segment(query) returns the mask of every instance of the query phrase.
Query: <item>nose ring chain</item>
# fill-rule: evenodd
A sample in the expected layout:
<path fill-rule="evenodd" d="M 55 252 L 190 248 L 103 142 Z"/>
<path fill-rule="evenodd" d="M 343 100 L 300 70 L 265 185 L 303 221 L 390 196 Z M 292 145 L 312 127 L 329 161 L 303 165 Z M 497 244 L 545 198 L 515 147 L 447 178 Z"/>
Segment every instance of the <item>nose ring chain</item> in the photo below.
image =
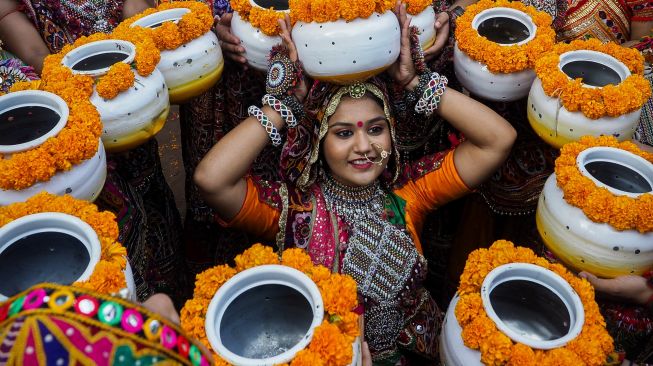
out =
<path fill-rule="evenodd" d="M 380 144 L 376 143 L 371 143 L 371 146 L 378 151 L 380 155 L 380 159 L 377 161 L 372 161 L 372 160 L 368 158 L 367 154 L 364 154 L 365 159 L 369 162 L 373 164 L 381 166 L 383 163 L 383 161 L 389 157 L 391 153 L 391 151 L 387 151 L 383 149 L 383 148 Z"/>

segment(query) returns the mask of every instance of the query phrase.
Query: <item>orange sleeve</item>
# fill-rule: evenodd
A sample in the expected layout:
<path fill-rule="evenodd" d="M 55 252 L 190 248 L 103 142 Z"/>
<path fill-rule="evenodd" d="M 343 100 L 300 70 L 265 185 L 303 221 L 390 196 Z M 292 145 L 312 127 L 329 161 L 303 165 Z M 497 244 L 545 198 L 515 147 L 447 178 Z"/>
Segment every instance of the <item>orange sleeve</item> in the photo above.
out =
<path fill-rule="evenodd" d="M 224 227 L 235 228 L 242 230 L 261 238 L 268 240 L 273 241 L 279 229 L 278 222 L 279 224 L 280 211 L 259 199 L 259 195 L 258 188 L 250 176 L 246 178 L 247 186 L 247 191 L 245 199 L 241 208 L 237 215 L 229 221 L 225 221 L 216 216 L 216 221 Z"/>
<path fill-rule="evenodd" d="M 430 211 L 446 203 L 456 199 L 470 192 L 470 190 L 462 180 L 455 166 L 453 157 L 455 150 L 452 150 L 445 155 L 439 168 L 405 185 L 395 192 L 400 196 L 405 199 L 410 206 L 420 211 Z"/>

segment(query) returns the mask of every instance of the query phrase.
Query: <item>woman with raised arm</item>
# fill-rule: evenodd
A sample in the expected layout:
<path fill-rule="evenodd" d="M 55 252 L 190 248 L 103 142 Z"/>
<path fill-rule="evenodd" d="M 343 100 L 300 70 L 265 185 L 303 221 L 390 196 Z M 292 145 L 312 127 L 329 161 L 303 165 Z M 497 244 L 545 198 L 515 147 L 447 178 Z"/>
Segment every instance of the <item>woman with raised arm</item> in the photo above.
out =
<path fill-rule="evenodd" d="M 424 114 L 436 112 L 465 134 L 467 140 L 453 150 L 424 159 L 423 163 L 434 168 L 419 179 L 397 182 L 399 159 L 394 139 L 394 118 L 381 82 L 376 80 L 345 86 L 315 83 L 308 92 L 296 69 L 297 53 L 289 33 L 289 20 L 282 24 L 282 35 L 287 51 L 279 50 L 273 55 L 262 107 L 253 106 L 248 109 L 251 115 L 216 144 L 198 166 L 194 177 L 205 198 L 215 209 L 224 225 L 240 228 L 275 241 L 281 249 L 294 246 L 306 249 L 313 261 L 351 276 L 356 280 L 365 318 L 365 338 L 375 362 L 392 364 L 413 362 L 420 364 L 436 359 L 441 313 L 422 283 L 426 275 L 426 259 L 422 256 L 419 236 L 425 215 L 439 206 L 464 194 L 487 178 L 505 159 L 515 138 L 515 132 L 506 121 L 488 108 L 457 92 L 446 88 L 447 79 L 435 73 L 416 75 L 412 60 L 405 7 L 401 6 L 397 11 L 402 30 L 400 59 L 388 71 L 396 83 L 414 94 L 416 102 L 410 107 Z M 283 128 L 287 126 L 287 138 L 280 163 L 288 182 L 271 182 L 246 176 L 249 166 L 268 143 L 281 146 Z"/>

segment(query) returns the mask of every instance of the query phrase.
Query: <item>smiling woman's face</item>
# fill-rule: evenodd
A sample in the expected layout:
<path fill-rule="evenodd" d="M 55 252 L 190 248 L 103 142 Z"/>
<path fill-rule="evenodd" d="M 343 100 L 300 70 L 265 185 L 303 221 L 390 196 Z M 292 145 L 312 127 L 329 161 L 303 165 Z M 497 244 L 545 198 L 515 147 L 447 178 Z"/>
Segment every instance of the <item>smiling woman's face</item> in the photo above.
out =
<path fill-rule="evenodd" d="M 322 145 L 323 157 L 333 177 L 343 184 L 351 186 L 361 186 L 371 184 L 381 175 L 388 163 L 389 157 L 382 160 L 381 151 L 392 152 L 390 128 L 382 107 L 371 97 L 367 95 L 359 99 L 353 99 L 349 97 L 343 97 L 335 112 L 328 120 L 328 130 Z M 381 164 L 375 164 L 370 161 L 377 162 L 381 161 Z"/>

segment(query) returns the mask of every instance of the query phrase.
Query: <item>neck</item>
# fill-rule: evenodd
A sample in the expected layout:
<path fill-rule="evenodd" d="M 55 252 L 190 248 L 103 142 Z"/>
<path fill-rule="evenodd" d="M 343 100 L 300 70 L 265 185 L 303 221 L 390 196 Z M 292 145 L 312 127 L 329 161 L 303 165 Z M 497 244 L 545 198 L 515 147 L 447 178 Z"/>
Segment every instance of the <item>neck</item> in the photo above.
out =
<path fill-rule="evenodd" d="M 380 185 L 377 179 L 371 184 L 363 186 L 352 186 L 342 183 L 328 172 L 325 172 L 324 177 L 321 183 L 325 195 L 333 199 L 345 201 L 365 203 L 375 198 L 378 194 Z"/>

